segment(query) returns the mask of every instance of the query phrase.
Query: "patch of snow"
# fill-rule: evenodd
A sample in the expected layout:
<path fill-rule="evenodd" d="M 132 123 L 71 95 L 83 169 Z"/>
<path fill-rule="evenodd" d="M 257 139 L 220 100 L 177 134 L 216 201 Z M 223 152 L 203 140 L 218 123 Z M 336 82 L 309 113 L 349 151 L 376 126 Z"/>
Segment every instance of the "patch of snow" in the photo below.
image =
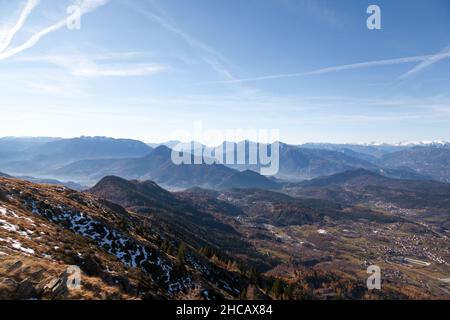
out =
<path fill-rule="evenodd" d="M 0 214 L 3 216 L 11 216 L 17 218 L 19 218 L 19 216 L 12 211 L 7 209 L 8 208 L 2 207 L 0 207 Z"/>
<path fill-rule="evenodd" d="M 44 217 L 53 222 L 63 226 L 75 233 L 92 240 L 96 245 L 115 257 L 127 267 L 140 268 L 143 272 L 154 276 L 156 281 L 162 280 L 166 283 L 169 296 L 192 286 L 192 279 L 187 277 L 172 279 L 173 268 L 171 264 L 163 258 L 153 253 L 152 250 L 101 221 L 97 220 L 82 212 L 76 211 L 61 205 L 57 205 L 53 208 L 39 209 L 33 199 L 27 204 L 31 209 L 34 214 Z M 155 273 L 154 268 L 156 267 L 161 271 Z"/>
<path fill-rule="evenodd" d="M 23 247 L 22 243 L 20 241 L 9 238 L 8 237 L 7 242 L 11 244 L 12 248 L 16 249 L 28 254 L 32 255 L 36 252 L 33 249 L 29 248 Z"/>
<path fill-rule="evenodd" d="M 20 231 L 20 227 L 18 225 L 12 224 L 6 221 L 7 220 L 0 219 L 0 228 L 1 228 L 9 232 L 14 232 L 24 237 L 29 238 L 29 234 L 32 234 L 33 232 L 29 230 L 24 231 Z"/>

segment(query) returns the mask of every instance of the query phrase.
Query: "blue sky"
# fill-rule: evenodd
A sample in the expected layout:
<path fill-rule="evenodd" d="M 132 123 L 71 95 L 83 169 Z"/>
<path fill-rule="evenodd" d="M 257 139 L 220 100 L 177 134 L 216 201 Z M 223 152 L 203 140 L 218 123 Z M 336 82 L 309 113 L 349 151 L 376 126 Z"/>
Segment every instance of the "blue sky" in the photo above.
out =
<path fill-rule="evenodd" d="M 389 142 L 450 139 L 450 2 L 446 0 L 333 1 L 317 0 L 154 0 L 40 0 L 16 1 L 0 0 L 0 136 L 66 136 L 95 135 L 134 138 L 150 142 L 184 138 L 175 134 L 177 129 L 192 130 L 194 123 L 201 121 L 204 128 L 221 130 L 244 129 L 279 129 L 281 140 L 291 143 L 314 142 Z M 375 4 L 381 8 L 382 30 L 370 30 L 366 28 L 367 6 Z M 67 7 L 77 4 L 82 15 L 80 29 L 67 29 Z"/>

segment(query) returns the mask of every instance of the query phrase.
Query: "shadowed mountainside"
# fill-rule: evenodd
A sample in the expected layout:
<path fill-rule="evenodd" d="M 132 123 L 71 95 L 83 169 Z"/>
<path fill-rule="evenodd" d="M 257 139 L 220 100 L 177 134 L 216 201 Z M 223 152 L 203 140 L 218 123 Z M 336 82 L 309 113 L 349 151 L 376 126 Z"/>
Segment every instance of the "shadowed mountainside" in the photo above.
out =
<path fill-rule="evenodd" d="M 405 208 L 422 208 L 427 207 L 448 209 L 450 206 L 450 185 L 430 180 L 410 180 L 392 179 L 364 169 L 357 169 L 329 176 L 322 177 L 311 180 L 285 186 L 284 190 L 289 194 L 298 196 L 320 198 L 327 199 L 344 203 L 355 203 L 369 201 L 380 201 L 391 202 Z"/>
<path fill-rule="evenodd" d="M 429 176 L 436 180 L 444 182 L 450 182 L 450 148 L 446 147 L 414 147 L 409 149 L 385 155 L 379 159 L 379 163 L 386 167 L 401 167 L 403 166 L 411 168 L 421 174 Z"/>

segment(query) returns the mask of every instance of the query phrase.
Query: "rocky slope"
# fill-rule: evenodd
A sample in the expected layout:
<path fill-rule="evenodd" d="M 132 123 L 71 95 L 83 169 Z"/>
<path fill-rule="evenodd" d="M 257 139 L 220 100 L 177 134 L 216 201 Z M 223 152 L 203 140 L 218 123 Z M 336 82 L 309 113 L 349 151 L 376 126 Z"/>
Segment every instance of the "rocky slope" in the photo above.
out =
<path fill-rule="evenodd" d="M 170 299 L 189 296 L 193 298 L 236 297 L 247 284 L 245 278 L 216 266 L 188 246 L 185 252 L 177 258 L 173 257 L 180 252 L 167 253 L 160 249 L 164 236 L 143 218 L 128 212 L 119 206 L 103 201 L 92 195 L 79 193 L 62 187 L 37 185 L 16 179 L 0 178 L 0 298 L 18 298 L 22 299 L 39 298 L 135 299 L 148 298 Z M 81 288 L 71 290 L 67 287 L 68 267 L 74 265 L 81 269 Z M 173 247 L 177 248 L 177 243 L 168 240 Z"/>

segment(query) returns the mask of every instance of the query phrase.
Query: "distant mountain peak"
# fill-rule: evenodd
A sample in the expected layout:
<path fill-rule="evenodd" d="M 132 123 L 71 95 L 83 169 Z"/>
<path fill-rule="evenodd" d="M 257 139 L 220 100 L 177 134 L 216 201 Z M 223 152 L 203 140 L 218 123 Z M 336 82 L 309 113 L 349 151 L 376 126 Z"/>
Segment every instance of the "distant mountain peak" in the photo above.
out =
<path fill-rule="evenodd" d="M 266 189 L 273 190 L 280 189 L 280 185 L 276 182 L 271 180 L 267 177 L 263 176 L 256 172 L 251 170 L 245 170 L 241 172 L 237 171 L 219 185 L 217 189 L 223 189 L 246 188 L 251 188 Z"/>
<path fill-rule="evenodd" d="M 97 186 L 106 184 L 111 183 L 129 183 L 129 181 L 123 178 L 117 176 L 111 175 L 110 176 L 106 176 L 101 179 L 96 185 Z"/>
<path fill-rule="evenodd" d="M 178 202 L 174 196 L 168 191 L 162 188 L 153 181 L 148 181 L 128 180 L 115 176 L 107 176 L 100 180 L 89 192 L 99 197 L 117 204 L 123 205 L 126 207 L 160 207 Z"/>
<path fill-rule="evenodd" d="M 2 172 L 0 172 L 0 177 L 11 178 L 11 176 L 9 176 L 9 175 Z"/>
<path fill-rule="evenodd" d="M 117 176 L 111 175 L 112 176 L 107 176 L 101 179 L 93 188 L 99 188 L 104 187 L 108 185 L 125 186 L 129 187 L 134 186 L 141 186 L 147 188 L 147 191 L 150 191 L 152 189 L 157 189 L 159 193 L 159 191 L 163 191 L 169 193 L 169 192 L 160 187 L 158 184 L 153 181 L 149 180 L 142 181 L 136 180 L 128 180 Z"/>
<path fill-rule="evenodd" d="M 341 184 L 345 184 L 356 179 L 361 180 L 369 181 L 370 178 L 373 178 L 382 180 L 387 178 L 375 172 L 366 169 L 360 168 L 352 169 L 342 172 L 331 175 L 316 178 L 311 180 L 305 181 L 299 184 L 303 186 L 314 187 L 325 187 L 330 185 Z"/>
<path fill-rule="evenodd" d="M 154 150 L 153 153 L 164 153 L 171 152 L 172 150 L 172 149 L 164 145 L 159 145 L 161 146 L 157 146 Z"/>

